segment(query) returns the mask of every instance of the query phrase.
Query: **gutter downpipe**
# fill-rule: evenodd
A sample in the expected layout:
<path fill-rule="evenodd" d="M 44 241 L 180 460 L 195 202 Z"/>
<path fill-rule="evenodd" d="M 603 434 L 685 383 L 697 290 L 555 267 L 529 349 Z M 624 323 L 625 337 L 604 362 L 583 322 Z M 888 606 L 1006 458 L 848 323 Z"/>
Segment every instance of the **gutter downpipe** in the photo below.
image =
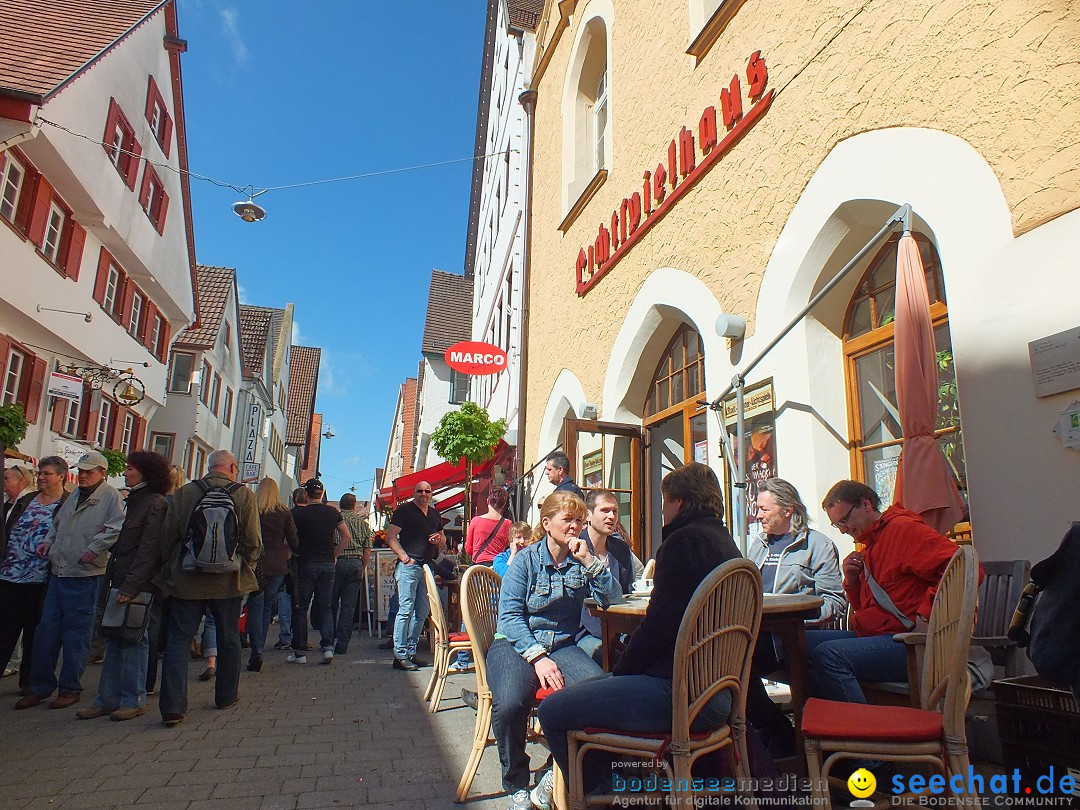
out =
<path fill-rule="evenodd" d="M 524 109 L 526 117 L 523 139 L 522 159 L 526 161 L 525 173 L 524 214 L 524 255 L 522 267 L 522 302 L 519 367 L 517 462 L 519 469 L 523 468 L 526 456 L 527 370 L 530 298 L 532 212 L 533 176 L 532 146 L 534 123 L 534 115 L 537 93 L 534 89 L 526 88 L 517 98 Z M 526 519 L 528 505 L 523 500 L 524 488 L 519 488 L 517 493 L 519 501 L 517 514 L 522 519 Z"/>
<path fill-rule="evenodd" d="M 748 531 L 746 516 L 746 498 L 747 490 L 745 464 L 745 453 L 740 453 L 737 464 L 726 433 L 722 412 L 724 399 L 734 391 L 736 395 L 736 442 L 740 449 L 745 446 L 745 411 L 744 394 L 746 378 L 771 350 L 799 324 L 839 283 L 872 250 L 899 224 L 910 231 L 912 210 L 910 204 L 905 203 L 890 216 L 883 226 L 834 276 L 755 357 L 750 363 L 734 376 L 731 383 L 709 406 L 717 415 L 720 426 L 720 436 L 728 469 L 734 471 L 736 496 L 733 508 L 733 520 L 737 522 L 740 551 L 745 555 L 747 547 Z"/>

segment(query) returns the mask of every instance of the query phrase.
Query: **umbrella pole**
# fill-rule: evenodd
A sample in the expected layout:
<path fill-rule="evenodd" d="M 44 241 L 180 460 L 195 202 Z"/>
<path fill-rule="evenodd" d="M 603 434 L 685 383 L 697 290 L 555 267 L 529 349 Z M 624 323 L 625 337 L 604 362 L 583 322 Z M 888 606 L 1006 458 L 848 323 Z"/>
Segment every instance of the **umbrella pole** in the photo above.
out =
<path fill-rule="evenodd" d="M 741 553 L 745 556 L 747 548 L 748 533 L 747 504 L 746 457 L 745 424 L 745 378 L 741 375 L 737 375 L 733 381 L 736 386 L 736 430 L 738 454 L 737 461 L 736 505 L 740 548 Z"/>

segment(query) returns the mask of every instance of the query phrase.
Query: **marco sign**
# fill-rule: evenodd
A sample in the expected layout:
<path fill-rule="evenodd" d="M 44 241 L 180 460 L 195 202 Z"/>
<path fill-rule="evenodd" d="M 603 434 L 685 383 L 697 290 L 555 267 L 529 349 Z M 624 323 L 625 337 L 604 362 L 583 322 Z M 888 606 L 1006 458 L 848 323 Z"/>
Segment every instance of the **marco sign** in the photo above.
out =
<path fill-rule="evenodd" d="M 449 347 L 444 354 L 444 359 L 451 368 L 466 375 L 477 376 L 496 374 L 506 369 L 507 363 L 507 353 L 499 347 L 485 342 L 469 341 L 464 341 Z"/>

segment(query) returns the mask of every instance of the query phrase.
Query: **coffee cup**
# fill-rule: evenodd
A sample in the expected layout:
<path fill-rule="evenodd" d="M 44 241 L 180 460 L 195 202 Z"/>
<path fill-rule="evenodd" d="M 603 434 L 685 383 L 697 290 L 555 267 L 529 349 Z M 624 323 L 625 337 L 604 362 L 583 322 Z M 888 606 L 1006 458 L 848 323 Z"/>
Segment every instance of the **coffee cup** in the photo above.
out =
<path fill-rule="evenodd" d="M 634 581 L 632 585 L 632 593 L 642 594 L 649 593 L 653 588 L 653 578 L 642 578 Z"/>

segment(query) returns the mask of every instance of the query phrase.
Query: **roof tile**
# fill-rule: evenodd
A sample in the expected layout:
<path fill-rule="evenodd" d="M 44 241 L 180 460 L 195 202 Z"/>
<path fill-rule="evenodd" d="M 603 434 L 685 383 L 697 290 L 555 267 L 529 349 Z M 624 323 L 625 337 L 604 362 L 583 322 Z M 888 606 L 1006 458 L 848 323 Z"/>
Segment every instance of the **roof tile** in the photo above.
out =
<path fill-rule="evenodd" d="M 471 279 L 458 275 L 439 270 L 433 270 L 430 284 L 428 305 L 421 349 L 423 353 L 432 352 L 442 354 L 453 344 L 470 338 L 471 330 L 471 317 L 473 284 Z"/>
<path fill-rule="evenodd" d="M 284 311 L 271 308 L 240 304 L 239 311 L 240 336 L 244 373 L 249 376 L 257 376 L 262 374 L 273 315 Z"/>
<path fill-rule="evenodd" d="M 295 346 L 291 346 L 290 377 L 289 381 L 286 444 L 296 446 L 304 445 L 308 440 L 308 432 L 314 413 L 321 353 L 321 348 Z"/>
<path fill-rule="evenodd" d="M 184 330 L 178 337 L 176 342 L 183 345 L 201 348 L 211 348 L 216 340 L 230 295 L 234 288 L 236 271 L 232 268 L 198 265 L 196 269 L 199 294 L 197 327 Z"/>
<path fill-rule="evenodd" d="M 544 0 L 507 0 L 509 18 L 512 25 L 534 32 L 544 8 Z"/>

